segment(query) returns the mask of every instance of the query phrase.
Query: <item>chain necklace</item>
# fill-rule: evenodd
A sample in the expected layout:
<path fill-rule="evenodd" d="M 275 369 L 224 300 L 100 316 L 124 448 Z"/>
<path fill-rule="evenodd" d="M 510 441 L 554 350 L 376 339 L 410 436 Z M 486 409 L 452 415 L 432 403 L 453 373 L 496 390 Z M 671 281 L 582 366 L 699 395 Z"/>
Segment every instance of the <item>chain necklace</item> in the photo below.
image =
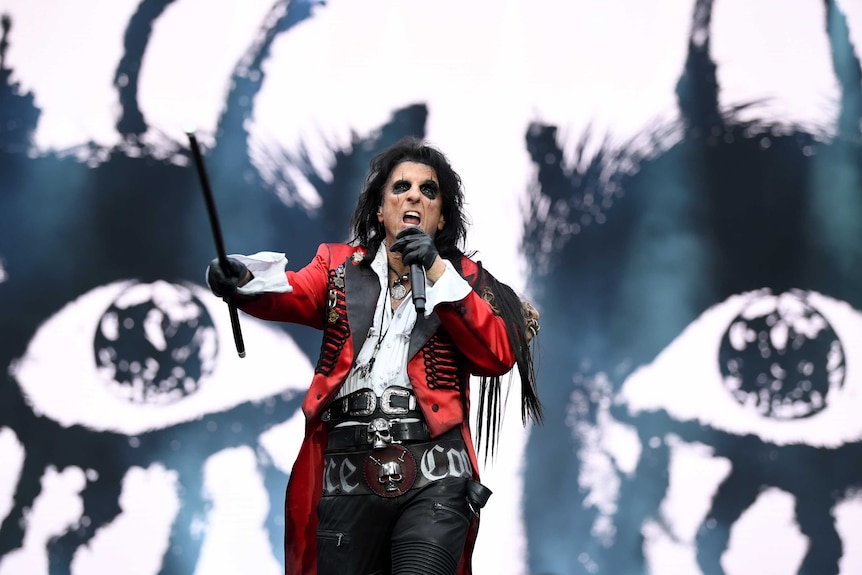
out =
<path fill-rule="evenodd" d="M 383 340 L 394 322 L 394 317 L 390 317 L 388 325 L 384 328 L 386 313 L 385 313 L 388 302 L 384 302 L 381 311 L 380 321 L 381 323 L 379 330 L 377 339 L 370 358 L 365 364 L 358 366 L 359 376 L 363 379 L 367 379 L 373 367 L 378 353 L 382 345 Z M 409 274 L 399 275 L 393 267 L 389 265 L 389 269 L 396 273 L 397 277 L 390 286 L 387 280 L 387 291 L 392 298 L 398 301 L 404 300 L 409 290 L 403 284 L 409 281 Z"/>
<path fill-rule="evenodd" d="M 385 337 L 394 322 L 394 318 L 390 318 L 388 325 L 384 328 L 383 324 L 385 323 L 386 315 L 386 307 L 389 303 L 385 301 L 382 307 L 381 305 L 380 323 L 378 336 L 370 358 L 366 363 L 358 367 L 360 378 L 367 379 L 374 365 L 378 353 Z"/>

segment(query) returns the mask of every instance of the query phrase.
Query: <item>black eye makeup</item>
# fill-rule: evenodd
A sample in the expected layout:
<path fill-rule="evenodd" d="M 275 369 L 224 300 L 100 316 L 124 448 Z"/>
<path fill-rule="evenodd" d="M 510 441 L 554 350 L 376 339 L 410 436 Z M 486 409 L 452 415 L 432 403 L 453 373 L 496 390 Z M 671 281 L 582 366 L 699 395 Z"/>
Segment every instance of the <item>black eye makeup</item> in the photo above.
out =
<path fill-rule="evenodd" d="M 404 180 L 399 180 L 394 183 L 392 188 L 394 194 L 400 194 L 405 192 L 409 190 L 411 186 L 410 183 Z"/>
<path fill-rule="evenodd" d="M 432 180 L 430 180 L 420 185 L 420 190 L 428 199 L 433 200 L 438 196 L 439 190 L 437 183 Z"/>
<path fill-rule="evenodd" d="M 439 186 L 434 180 L 427 180 L 419 185 L 420 192 L 430 200 L 434 200 L 439 194 Z M 412 185 L 408 180 L 399 180 L 393 183 L 392 192 L 397 195 L 409 191 Z"/>

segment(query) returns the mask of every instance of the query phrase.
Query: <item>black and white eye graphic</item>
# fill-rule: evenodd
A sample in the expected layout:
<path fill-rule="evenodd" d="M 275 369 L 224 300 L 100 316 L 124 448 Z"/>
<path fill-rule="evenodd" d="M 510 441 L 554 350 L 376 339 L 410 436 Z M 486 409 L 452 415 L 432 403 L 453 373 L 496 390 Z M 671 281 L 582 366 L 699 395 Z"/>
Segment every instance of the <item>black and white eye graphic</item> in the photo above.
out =
<path fill-rule="evenodd" d="M 177 424 L 230 409 L 244 402 L 260 401 L 282 393 L 299 393 L 307 387 L 312 372 L 307 358 L 287 335 L 270 325 L 246 316 L 241 321 L 251 358 L 240 359 L 232 349 L 231 329 L 225 304 L 200 287 L 166 283 L 118 282 L 97 288 L 75 300 L 44 322 L 33 338 L 25 355 L 10 369 L 35 412 L 51 418 L 64 426 L 82 425 L 95 430 L 108 430 L 132 435 Z"/>
<path fill-rule="evenodd" d="M 95 336 L 94 349 L 98 373 L 109 390 L 133 403 L 174 403 L 196 393 L 204 380 L 211 377 L 217 353 L 217 334 L 211 317 L 203 304 L 190 290 L 162 283 L 148 285 L 132 284 L 116 298 L 102 316 Z"/>
<path fill-rule="evenodd" d="M 862 313 L 846 303 L 815 292 L 796 290 L 777 294 L 765 289 L 733 296 L 705 311 L 649 364 L 635 371 L 624 383 L 615 400 L 629 412 L 624 424 L 638 430 L 645 456 L 666 460 L 667 486 L 653 514 L 643 522 L 645 561 L 656 573 L 675 565 L 685 565 L 685 573 L 712 573 L 710 565 L 721 564 L 726 575 L 739 575 L 768 568 L 770 572 L 794 574 L 807 562 L 832 563 L 842 559 L 841 575 L 856 573 L 852 566 L 862 552 L 859 525 L 852 520 L 862 512 L 862 479 L 848 462 L 858 459 L 862 434 L 862 373 L 854 369 L 862 333 Z M 815 483 L 805 474 L 818 467 L 824 475 Z M 762 542 L 752 533 L 770 531 L 770 542 Z M 651 482 L 658 479 L 643 472 L 637 480 Z"/>
<path fill-rule="evenodd" d="M 692 421 L 734 434 L 753 434 L 779 445 L 798 443 L 824 447 L 833 447 L 862 439 L 862 373 L 853 369 L 855 356 L 845 357 L 862 338 L 862 314 L 845 303 L 814 292 L 793 291 L 781 294 L 760 290 L 734 296 L 712 307 L 693 322 L 650 364 L 638 369 L 623 384 L 619 397 L 632 412 L 662 410 L 677 421 Z"/>
<path fill-rule="evenodd" d="M 74 573 L 116 572 L 134 558 L 134 573 L 153 575 L 195 565 L 198 573 L 217 573 L 226 566 L 254 566 L 255 572 L 278 574 L 283 488 L 303 435 L 304 417 L 298 405 L 312 375 L 312 366 L 290 337 L 272 325 L 242 315 L 243 334 L 250 354 L 241 360 L 234 351 L 230 321 L 224 303 L 200 286 L 156 282 L 121 281 L 95 288 L 65 306 L 40 325 L 23 356 L 10 366 L 10 373 L 36 417 L 41 444 L 35 444 L 5 428 L 0 428 L 0 455 L 5 463 L 0 488 L 0 516 L 8 539 L 13 532 L 8 517 L 20 517 L 21 543 L 0 557 L 0 575 L 46 571 L 50 553 L 63 549 Z M 149 533 L 144 544 L 138 541 L 141 529 Z M 34 483 L 39 489 L 21 488 Z"/>
<path fill-rule="evenodd" d="M 845 374 L 845 355 L 842 343 L 834 329 L 820 312 L 807 303 L 807 295 L 801 292 L 791 292 L 776 296 L 765 294 L 755 298 L 734 319 L 722 339 L 719 355 L 719 363 L 723 382 L 730 393 L 741 405 L 751 407 L 764 417 L 781 420 L 787 420 L 808 417 L 818 413 L 827 407 L 827 402 L 838 394 L 843 386 Z"/>

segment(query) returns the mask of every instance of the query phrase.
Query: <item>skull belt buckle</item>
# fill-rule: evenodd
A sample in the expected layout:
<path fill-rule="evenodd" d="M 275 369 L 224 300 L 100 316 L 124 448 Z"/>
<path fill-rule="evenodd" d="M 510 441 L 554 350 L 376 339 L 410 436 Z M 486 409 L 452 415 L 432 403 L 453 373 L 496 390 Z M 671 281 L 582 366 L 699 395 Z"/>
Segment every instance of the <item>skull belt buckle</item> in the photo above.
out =
<path fill-rule="evenodd" d="M 375 449 L 367 456 L 364 467 L 364 476 L 366 483 L 373 492 L 379 496 L 389 498 L 400 496 L 407 492 L 413 485 L 416 479 L 417 471 L 416 461 L 412 453 L 402 446 L 390 444 L 382 449 Z"/>
<path fill-rule="evenodd" d="M 367 425 L 367 441 L 372 444 L 372 449 L 376 450 L 385 448 L 388 445 L 401 443 L 400 441 L 393 438 L 391 427 L 393 423 L 398 423 L 400 419 L 375 418 Z"/>

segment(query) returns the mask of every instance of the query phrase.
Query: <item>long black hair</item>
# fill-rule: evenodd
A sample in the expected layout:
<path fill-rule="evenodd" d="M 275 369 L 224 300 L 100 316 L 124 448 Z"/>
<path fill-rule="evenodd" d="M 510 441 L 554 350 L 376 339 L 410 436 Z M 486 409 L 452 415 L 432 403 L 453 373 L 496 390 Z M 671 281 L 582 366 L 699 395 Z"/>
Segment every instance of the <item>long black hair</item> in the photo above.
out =
<path fill-rule="evenodd" d="M 498 280 L 479 263 L 479 273 L 473 287 L 489 304 L 497 315 L 501 317 L 506 327 L 507 337 L 514 352 L 521 391 L 521 418 L 524 425 L 530 420 L 538 424 L 543 423 L 543 408 L 539 398 L 533 352 L 537 344 L 538 322 L 532 335 L 528 335 L 528 319 L 525 304 L 511 287 Z M 505 406 L 505 397 L 503 393 L 503 376 L 481 376 L 477 409 L 477 447 L 482 448 L 483 438 L 487 435 L 484 452 L 485 458 L 496 451 L 498 437 L 502 424 L 502 413 Z M 514 374 L 510 372 L 509 383 Z"/>

